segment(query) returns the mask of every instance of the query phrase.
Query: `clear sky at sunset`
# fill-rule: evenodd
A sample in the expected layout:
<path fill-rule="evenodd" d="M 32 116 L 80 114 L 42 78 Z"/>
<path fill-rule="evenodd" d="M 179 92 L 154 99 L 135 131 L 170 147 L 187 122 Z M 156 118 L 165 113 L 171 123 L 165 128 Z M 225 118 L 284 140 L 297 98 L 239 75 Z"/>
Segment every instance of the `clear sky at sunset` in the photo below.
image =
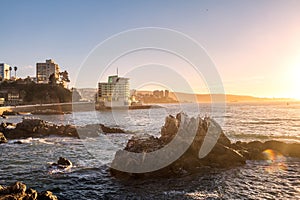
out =
<path fill-rule="evenodd" d="M 215 64 L 223 82 L 225 93 L 257 96 L 262 97 L 285 97 L 300 98 L 300 0 L 280 0 L 218 1 L 214 0 L 200 1 L 155 0 L 151 1 L 125 0 L 116 1 L 82 0 L 56 0 L 52 1 L 40 0 L 32 1 L 0 0 L 1 15 L 0 20 L 0 62 L 4 62 L 14 66 L 18 66 L 18 77 L 35 76 L 35 63 L 50 58 L 54 59 L 61 67 L 69 72 L 73 85 L 80 67 L 91 51 L 100 43 L 114 34 L 131 29 L 145 27 L 159 27 L 171 29 L 184 33 L 194 39 L 201 44 Z M 87 83 L 81 87 L 96 87 L 98 84 L 88 82 L 89 77 L 87 75 Z M 143 75 L 135 77 L 135 79 L 143 79 Z M 146 75 L 152 76 L 151 72 Z"/>

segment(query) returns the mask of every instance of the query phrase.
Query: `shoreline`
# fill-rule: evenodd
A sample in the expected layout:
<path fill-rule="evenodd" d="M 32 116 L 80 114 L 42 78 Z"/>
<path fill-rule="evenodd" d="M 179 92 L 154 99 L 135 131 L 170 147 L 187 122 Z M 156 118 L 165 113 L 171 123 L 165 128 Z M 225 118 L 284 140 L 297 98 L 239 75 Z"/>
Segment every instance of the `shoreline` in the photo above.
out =
<path fill-rule="evenodd" d="M 77 102 L 73 103 L 72 102 L 68 103 L 63 103 L 43 104 L 28 105 L 16 106 L 10 106 L 0 107 L 0 113 L 2 114 L 4 110 L 18 112 L 23 112 L 23 113 L 41 110 L 54 110 L 64 112 L 80 111 L 90 111 L 94 110 L 94 103 L 92 102 Z"/>

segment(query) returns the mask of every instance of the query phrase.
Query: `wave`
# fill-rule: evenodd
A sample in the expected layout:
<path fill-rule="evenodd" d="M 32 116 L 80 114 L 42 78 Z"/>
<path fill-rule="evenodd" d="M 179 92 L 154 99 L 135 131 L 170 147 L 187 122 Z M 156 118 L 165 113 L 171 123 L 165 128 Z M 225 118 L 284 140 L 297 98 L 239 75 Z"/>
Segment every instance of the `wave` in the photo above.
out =
<path fill-rule="evenodd" d="M 57 144 L 54 142 L 50 140 L 52 139 L 42 138 L 36 138 L 28 137 L 30 138 L 20 139 L 16 139 L 10 140 L 9 139 L 8 144 L 14 144 L 18 143 L 25 144 L 40 143 L 52 145 Z"/>

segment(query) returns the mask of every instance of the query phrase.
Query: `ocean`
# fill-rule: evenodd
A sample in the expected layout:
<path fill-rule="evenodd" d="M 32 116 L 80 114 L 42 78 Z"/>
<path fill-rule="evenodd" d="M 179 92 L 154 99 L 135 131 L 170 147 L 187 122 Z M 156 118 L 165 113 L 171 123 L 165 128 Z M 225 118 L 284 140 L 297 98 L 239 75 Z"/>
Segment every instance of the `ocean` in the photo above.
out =
<path fill-rule="evenodd" d="M 258 161 L 247 161 L 246 165 L 229 169 L 212 169 L 194 174 L 173 178 L 138 180 L 118 180 L 111 176 L 108 169 L 116 151 L 124 148 L 128 139 L 135 135 L 141 135 L 145 134 L 159 136 L 160 130 L 164 123 L 165 117 L 170 114 L 175 115 L 182 110 L 190 116 L 210 116 L 220 123 L 225 133 L 232 142 L 241 141 L 251 141 L 255 140 L 264 141 L 273 139 L 288 142 L 300 142 L 300 103 L 289 103 L 280 102 L 276 103 L 228 103 L 223 111 L 220 105 L 200 104 L 166 104 L 161 108 L 142 110 L 116 111 L 112 112 L 102 111 L 78 112 L 70 114 L 48 116 L 36 115 L 31 117 L 40 118 L 56 124 L 73 124 L 79 126 L 102 123 L 108 126 L 117 126 L 127 131 L 130 134 L 99 134 L 99 137 L 82 139 L 54 137 L 42 138 L 29 138 L 21 140 L 23 144 L 14 144 L 14 140 L 0 146 L 0 185 L 7 185 L 20 180 L 30 187 L 39 190 L 50 190 L 61 199 L 300 199 L 300 158 L 293 158 L 287 157 L 271 162 L 262 160 Z M 56 162 L 59 157 L 65 157 L 72 161 L 74 166 L 66 170 L 61 170 L 49 168 L 50 162 Z M 11 116 L 1 121 L 17 123 L 22 120 L 22 116 Z"/>

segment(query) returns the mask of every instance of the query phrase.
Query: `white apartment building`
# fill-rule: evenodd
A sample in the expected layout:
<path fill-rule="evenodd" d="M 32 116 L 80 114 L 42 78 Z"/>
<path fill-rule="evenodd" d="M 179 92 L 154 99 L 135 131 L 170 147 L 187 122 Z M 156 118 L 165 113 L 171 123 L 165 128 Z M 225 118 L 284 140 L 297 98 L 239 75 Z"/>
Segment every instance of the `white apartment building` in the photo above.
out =
<path fill-rule="evenodd" d="M 49 79 L 50 75 L 54 73 L 57 80 L 59 79 L 59 75 L 60 69 L 59 65 L 55 63 L 55 61 L 51 59 L 47 59 L 45 63 L 37 63 L 36 66 L 36 78 L 37 83 L 43 84 L 47 84 L 49 81 Z"/>
<path fill-rule="evenodd" d="M 105 107 L 116 107 L 129 106 L 130 104 L 130 93 L 129 82 L 129 78 L 119 77 L 116 75 L 114 76 L 109 76 L 108 78 L 108 82 L 102 82 L 98 83 L 98 89 L 97 102 L 103 103 Z"/>

